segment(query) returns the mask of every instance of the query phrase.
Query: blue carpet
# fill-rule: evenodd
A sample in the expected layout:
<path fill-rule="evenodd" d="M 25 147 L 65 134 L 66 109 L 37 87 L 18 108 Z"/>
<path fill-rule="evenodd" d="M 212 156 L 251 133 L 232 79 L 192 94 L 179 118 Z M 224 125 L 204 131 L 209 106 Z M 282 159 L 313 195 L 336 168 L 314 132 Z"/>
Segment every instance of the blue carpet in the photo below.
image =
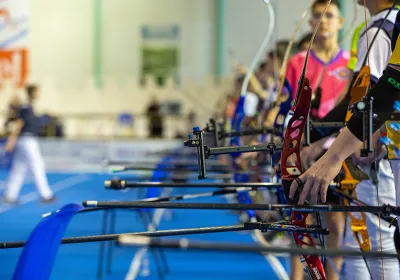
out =
<path fill-rule="evenodd" d="M 34 187 L 30 179 L 24 186 L 21 193 L 21 204 L 10 208 L 0 204 L 0 217 L 1 221 L 0 242 L 25 240 L 40 220 L 43 213 L 56 210 L 66 204 L 71 203 L 80 203 L 84 200 L 134 200 L 139 198 L 139 190 L 117 191 L 105 190 L 103 186 L 104 180 L 109 179 L 109 175 L 95 174 L 68 174 L 48 174 L 49 182 L 56 191 L 58 200 L 52 205 L 41 205 Z M 169 250 L 165 252 L 170 271 L 166 276 L 166 280 L 239 279 L 278 279 L 264 257 L 258 254 L 248 253 L 225 253 L 197 251 L 193 252 L 182 252 Z M 51 279 L 58 280 L 80 280 L 97 279 L 100 243 L 74 244 L 62 245 L 57 256 Z M 208 226 L 233 225 L 239 222 L 236 214 L 228 211 L 202 210 L 173 210 L 170 219 L 163 218 L 160 223 L 159 229 L 169 229 Z M 101 234 L 104 212 L 98 212 L 77 215 L 72 221 L 66 232 L 66 236 L 94 235 Z M 123 248 L 114 246 L 111 268 L 111 273 L 103 272 L 103 279 L 124 279 L 133 258 L 138 249 L 134 248 Z M 126 210 L 117 210 L 116 233 L 146 231 L 141 217 L 136 211 Z M 190 240 L 201 240 L 229 242 L 254 243 L 248 233 L 227 233 L 205 234 L 189 236 Z M 0 279 L 10 279 L 22 249 L 0 250 Z M 149 259 L 149 275 L 143 275 L 143 268 L 136 279 L 159 279 L 153 255 L 150 250 L 142 262 L 144 266 Z M 199 202 L 227 202 L 223 197 L 214 197 L 195 200 Z M 205 189 L 185 189 L 184 193 L 195 193 L 205 191 Z M 7 176 L 6 172 L 0 172 L 0 181 L 6 180 Z M 285 265 L 287 260 L 282 257 L 282 261 Z M 0 186 L 4 187 L 3 181 Z"/>

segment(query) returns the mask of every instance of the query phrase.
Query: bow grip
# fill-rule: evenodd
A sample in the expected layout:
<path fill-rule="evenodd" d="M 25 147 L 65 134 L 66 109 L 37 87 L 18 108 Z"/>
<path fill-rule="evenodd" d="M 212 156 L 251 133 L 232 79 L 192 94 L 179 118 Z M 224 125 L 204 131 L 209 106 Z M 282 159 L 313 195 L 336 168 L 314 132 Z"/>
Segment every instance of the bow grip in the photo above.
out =
<path fill-rule="evenodd" d="M 296 108 L 291 108 L 294 112 L 292 117 L 289 121 L 285 134 L 282 147 L 281 166 L 282 182 L 284 193 L 290 204 L 293 204 L 298 201 L 299 195 L 299 187 L 296 193 L 294 200 L 288 198 L 291 183 L 302 174 L 303 170 L 301 165 L 300 154 L 301 139 L 309 113 L 312 94 L 312 90 L 308 78 L 305 78 L 302 85 L 297 101 Z M 288 159 L 290 158 L 296 163 L 293 165 L 288 165 Z"/>

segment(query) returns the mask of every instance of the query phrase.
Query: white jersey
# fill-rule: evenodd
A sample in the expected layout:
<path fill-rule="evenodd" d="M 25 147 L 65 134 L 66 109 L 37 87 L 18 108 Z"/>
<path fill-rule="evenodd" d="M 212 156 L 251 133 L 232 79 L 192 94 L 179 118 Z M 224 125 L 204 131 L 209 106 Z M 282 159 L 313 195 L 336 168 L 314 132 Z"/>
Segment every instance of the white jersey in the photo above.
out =
<path fill-rule="evenodd" d="M 382 21 L 387 15 L 390 9 L 386 9 L 375 15 L 367 25 L 361 32 L 358 44 L 357 64 L 354 71 L 356 75 L 364 65 L 369 65 L 371 72 L 371 80 L 376 83 L 382 75 L 387 65 L 392 53 L 391 46 L 391 37 L 390 28 L 393 28 L 398 11 L 398 8 L 391 11 L 386 21 Z M 376 186 L 371 180 L 365 180 L 359 183 L 356 188 L 357 198 L 367 204 L 375 206 L 386 204 L 394 205 L 396 203 L 395 198 L 395 182 L 393 173 L 388 159 L 382 159 L 379 164 L 379 173 L 378 178 L 379 182 Z M 371 243 L 371 251 L 379 251 L 382 237 L 382 249 L 386 252 L 395 252 L 393 238 L 395 227 L 389 227 L 387 222 L 378 219 L 375 215 L 367 213 L 367 228 Z M 345 277 L 342 279 L 369 279 L 370 276 L 364 261 L 361 257 L 351 261 L 352 265 L 344 265 L 344 271 Z M 384 274 L 386 279 L 400 279 L 398 264 L 398 260 L 385 260 L 385 269 Z M 355 240 L 348 218 L 344 244 L 347 247 L 355 249 L 360 247 Z M 377 260 L 368 260 L 368 266 L 374 279 L 382 278 L 381 263 L 381 259 Z M 371 174 L 371 167 L 360 168 L 367 174 Z M 368 48 L 370 48 L 369 54 L 367 58 Z"/>
<path fill-rule="evenodd" d="M 369 65 L 371 72 L 371 78 L 375 83 L 381 77 L 388 63 L 392 53 L 391 46 L 391 29 L 394 26 L 397 14 L 399 10 L 397 9 L 393 9 L 385 21 L 384 20 L 390 9 L 385 9 L 372 17 L 365 28 L 360 32 L 360 37 L 358 41 L 357 56 L 357 63 L 354 72 L 357 74 L 364 65 Z M 368 57 L 367 58 L 368 48 L 370 49 Z M 377 32 L 380 27 L 381 28 L 377 34 Z M 383 20 L 384 24 L 382 25 Z"/>

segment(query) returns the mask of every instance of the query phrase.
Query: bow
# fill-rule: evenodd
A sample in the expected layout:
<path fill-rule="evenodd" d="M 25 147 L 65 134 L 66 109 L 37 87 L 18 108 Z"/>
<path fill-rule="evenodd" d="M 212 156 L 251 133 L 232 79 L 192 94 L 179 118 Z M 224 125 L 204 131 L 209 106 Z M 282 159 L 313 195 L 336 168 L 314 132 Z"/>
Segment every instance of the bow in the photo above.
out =
<path fill-rule="evenodd" d="M 269 14 L 269 19 L 270 23 L 266 34 L 260 46 L 247 71 L 242 85 L 240 98 L 239 99 L 233 116 L 231 120 L 231 131 L 240 131 L 245 117 L 244 107 L 247 90 L 249 82 L 260 99 L 265 99 L 265 94 L 260 83 L 254 74 L 258 62 L 261 58 L 270 40 L 274 30 L 275 18 L 274 11 L 269 0 L 264 0 L 267 6 Z M 265 256 L 280 279 L 289 279 L 288 275 L 280 262 L 276 257 L 269 255 L 265 255 Z M 237 192 L 237 198 L 239 202 L 247 204 L 253 204 L 252 199 L 248 191 Z M 269 243 L 265 239 L 260 231 L 256 230 L 254 231 L 255 239 L 264 246 L 269 246 Z M 236 173 L 234 176 L 234 182 L 246 182 L 249 180 L 249 176 Z M 230 138 L 230 146 L 240 146 L 241 142 L 239 136 L 235 136 Z M 251 222 L 257 221 L 255 210 L 247 210 L 246 212 L 248 217 Z M 237 170 L 238 166 L 235 161 L 238 158 L 239 154 L 231 154 L 231 158 L 233 162 L 234 169 Z M 241 71 L 246 70 L 244 67 L 240 67 Z"/>
<path fill-rule="evenodd" d="M 366 217 L 365 213 L 361 212 L 361 218 L 357 217 L 351 213 L 347 213 L 350 219 L 350 223 L 351 229 L 354 235 L 356 240 L 359 245 L 361 250 L 365 252 L 371 250 L 370 240 L 367 229 L 366 221 Z M 366 95 L 369 88 L 371 79 L 370 74 L 370 68 L 367 66 L 363 66 L 360 71 L 353 83 L 351 91 L 351 98 L 350 105 L 351 105 L 360 100 Z M 357 200 L 355 189 L 360 180 L 356 179 L 349 167 L 353 164 L 351 159 L 347 159 L 343 164 L 342 169 L 343 169 L 344 177 L 341 181 L 340 188 L 345 194 L 349 195 Z M 345 122 L 347 123 L 350 119 L 352 115 L 351 110 L 348 110 L 346 115 Z M 348 200 L 344 198 L 344 203 L 346 206 L 350 204 Z M 366 261 L 367 266 L 368 268 L 368 264 Z"/>
<path fill-rule="evenodd" d="M 283 188 L 287 198 L 291 183 L 299 177 L 303 171 L 300 159 L 300 153 L 301 139 L 309 113 L 311 103 L 312 91 L 309 80 L 306 76 L 306 70 L 311 47 L 322 20 L 332 0 L 328 1 L 316 27 L 313 33 L 310 44 L 306 54 L 301 76 L 298 83 L 299 85 L 294 103 L 292 108 L 294 112 L 292 117 L 289 121 L 284 137 L 281 159 L 281 171 Z M 313 280 L 326 280 L 324 268 L 320 258 L 316 256 L 302 254 L 300 258 L 304 268 Z M 294 240 L 297 246 L 304 248 L 310 248 L 315 247 L 315 242 L 310 234 L 301 234 L 293 233 Z M 292 225 L 297 225 L 307 227 L 306 223 L 307 213 L 296 212 L 292 212 L 290 220 Z M 295 156 L 295 163 L 293 166 L 289 164 L 288 159 Z"/>

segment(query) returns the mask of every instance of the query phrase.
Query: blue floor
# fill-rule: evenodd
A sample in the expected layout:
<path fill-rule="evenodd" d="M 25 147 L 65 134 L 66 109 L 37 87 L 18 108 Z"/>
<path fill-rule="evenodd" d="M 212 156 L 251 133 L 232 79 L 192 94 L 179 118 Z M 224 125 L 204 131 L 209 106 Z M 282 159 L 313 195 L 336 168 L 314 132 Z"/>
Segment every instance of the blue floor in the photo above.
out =
<path fill-rule="evenodd" d="M 137 190 L 130 190 L 126 192 L 105 190 L 103 186 L 104 180 L 109 179 L 109 175 L 95 174 L 48 174 L 49 181 L 56 193 L 58 200 L 52 205 L 42 205 L 32 183 L 28 180 L 21 193 L 21 204 L 10 208 L 4 205 L 0 205 L 0 219 L 1 223 L 0 242 L 25 240 L 40 220 L 43 213 L 56 210 L 66 204 L 71 203 L 80 203 L 84 200 L 134 200 L 138 198 L 139 194 Z M 258 254 L 248 253 L 186 252 L 169 250 L 165 252 L 170 271 L 165 277 L 166 280 L 209 279 L 272 279 L 278 279 L 264 257 Z M 77 244 L 62 245 L 58 253 L 51 279 L 58 280 L 81 280 L 97 279 L 100 243 Z M 237 214 L 228 211 L 202 210 L 174 210 L 160 222 L 159 229 L 170 229 L 220 225 L 233 225 L 238 223 Z M 101 233 L 103 216 L 102 211 L 76 215 L 67 230 L 66 236 L 95 235 Z M 111 273 L 103 272 L 102 279 L 124 279 L 133 258 L 139 249 L 114 247 L 111 269 Z M 137 212 L 123 210 L 117 212 L 116 231 L 120 233 L 125 232 L 136 232 L 145 230 L 141 217 Z M 0 250 L 0 279 L 11 279 L 21 249 Z M 246 233 L 229 233 L 204 234 L 187 237 L 192 240 L 199 240 L 248 243 L 253 243 L 251 236 Z M 141 268 L 136 279 L 159 279 L 156 268 L 153 253 L 147 253 L 140 263 Z M 202 202 L 227 202 L 223 197 L 215 197 L 196 200 Z M 3 171 L 0 175 L 0 184 L 3 188 L 7 174 Z M 193 193 L 205 191 L 205 189 L 184 189 L 184 193 Z M 287 259 L 282 258 L 282 263 L 286 265 Z M 150 265 L 146 270 L 146 263 Z"/>

